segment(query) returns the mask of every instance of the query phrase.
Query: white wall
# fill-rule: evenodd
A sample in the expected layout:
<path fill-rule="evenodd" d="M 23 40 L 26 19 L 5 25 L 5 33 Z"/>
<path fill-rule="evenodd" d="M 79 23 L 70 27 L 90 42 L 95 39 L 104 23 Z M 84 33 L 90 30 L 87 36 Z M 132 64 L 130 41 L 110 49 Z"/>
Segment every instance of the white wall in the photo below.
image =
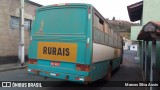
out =
<path fill-rule="evenodd" d="M 137 45 L 131 45 L 130 48 L 130 50 L 135 51 L 137 51 Z"/>

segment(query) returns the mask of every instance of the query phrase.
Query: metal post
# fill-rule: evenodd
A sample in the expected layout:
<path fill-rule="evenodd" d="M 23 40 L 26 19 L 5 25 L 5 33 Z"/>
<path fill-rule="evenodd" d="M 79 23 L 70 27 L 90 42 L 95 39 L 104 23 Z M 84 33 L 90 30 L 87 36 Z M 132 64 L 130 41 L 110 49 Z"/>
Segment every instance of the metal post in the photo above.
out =
<path fill-rule="evenodd" d="M 21 5 L 20 3 L 21 7 L 20 5 L 20 31 L 19 29 L 20 33 L 19 32 L 20 36 L 20 40 L 19 47 L 19 51 L 20 57 L 19 58 L 21 61 L 21 66 L 25 65 L 24 64 L 24 59 L 25 61 L 24 54 L 24 0 L 20 0 Z"/>
<path fill-rule="evenodd" d="M 148 51 L 148 41 L 146 41 L 145 50 L 145 78 L 148 78 L 146 77 L 147 75 L 147 63 Z"/>
<path fill-rule="evenodd" d="M 139 41 L 139 54 L 140 62 L 140 66 L 143 70 L 143 45 L 142 41 Z"/>
<path fill-rule="evenodd" d="M 144 42 L 142 40 L 141 44 L 141 48 L 142 52 L 141 50 L 141 56 L 142 66 L 142 70 L 144 70 L 144 66 L 143 68 L 144 62 Z"/>
<path fill-rule="evenodd" d="M 139 64 L 139 67 L 141 67 L 140 60 L 140 51 L 141 47 L 140 46 L 140 42 L 138 42 L 140 41 L 136 42 L 137 46 L 137 61 L 138 59 L 137 63 Z"/>
<path fill-rule="evenodd" d="M 152 70 L 153 66 L 154 62 L 155 64 L 156 56 L 156 41 L 152 41 L 152 45 L 151 54 L 151 61 L 150 74 L 150 80 L 152 83 L 153 79 L 153 68 Z M 150 87 L 150 90 L 153 90 L 153 87 Z"/>
<path fill-rule="evenodd" d="M 145 53 L 144 55 L 145 49 L 145 43 L 146 42 L 142 41 L 142 68 L 144 71 L 145 60 L 144 62 L 145 59 L 144 57 Z"/>

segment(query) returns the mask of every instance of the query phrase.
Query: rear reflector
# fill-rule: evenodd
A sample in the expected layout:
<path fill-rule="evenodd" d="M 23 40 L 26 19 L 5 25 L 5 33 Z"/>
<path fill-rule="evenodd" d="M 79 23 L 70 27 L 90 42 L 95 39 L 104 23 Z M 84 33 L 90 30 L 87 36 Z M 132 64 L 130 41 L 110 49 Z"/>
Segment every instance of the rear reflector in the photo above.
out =
<path fill-rule="evenodd" d="M 37 60 L 35 59 L 29 59 L 28 62 L 28 64 L 37 64 Z"/>
<path fill-rule="evenodd" d="M 31 72 L 37 75 L 39 75 L 40 71 L 41 70 L 37 70 L 31 69 L 33 70 L 29 69 L 28 68 L 28 72 Z"/>
<path fill-rule="evenodd" d="M 92 18 L 91 17 L 91 10 L 89 6 L 88 11 L 88 19 Z"/>
<path fill-rule="evenodd" d="M 50 65 L 55 66 L 60 66 L 60 62 L 55 61 L 54 63 L 54 61 L 50 63 L 52 64 Z"/>
<path fill-rule="evenodd" d="M 29 70 L 28 68 L 28 72 L 31 72 L 30 68 Z"/>
<path fill-rule="evenodd" d="M 76 64 L 76 70 L 84 71 L 88 71 L 86 72 L 90 71 L 90 66 L 88 65 L 80 64 Z"/>

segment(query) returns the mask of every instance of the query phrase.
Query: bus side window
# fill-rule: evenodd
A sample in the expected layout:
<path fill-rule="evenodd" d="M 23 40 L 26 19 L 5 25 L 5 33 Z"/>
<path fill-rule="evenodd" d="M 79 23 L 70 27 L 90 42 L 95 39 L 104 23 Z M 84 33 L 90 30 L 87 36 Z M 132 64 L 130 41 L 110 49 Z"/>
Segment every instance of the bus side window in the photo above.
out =
<path fill-rule="evenodd" d="M 94 15 L 94 22 L 93 23 L 94 27 L 95 27 L 100 30 L 103 31 L 104 31 L 104 21 L 95 14 Z"/>
<path fill-rule="evenodd" d="M 108 32 L 109 36 L 111 36 L 111 27 L 109 27 Z"/>
<path fill-rule="evenodd" d="M 111 28 L 110 32 L 111 30 L 110 35 L 113 39 L 114 37 L 113 38 L 114 33 L 113 30 Z"/>
<path fill-rule="evenodd" d="M 105 39 L 105 44 L 108 45 L 109 45 L 109 32 L 108 34 L 109 30 L 108 24 L 104 23 L 104 27 Z"/>
<path fill-rule="evenodd" d="M 99 23 L 98 28 L 102 31 L 104 31 L 104 24 L 103 26 L 104 22 L 100 17 L 99 19 Z"/>
<path fill-rule="evenodd" d="M 105 34 L 106 32 L 109 36 L 109 28 L 107 24 L 105 22 L 104 24 L 104 28 Z"/>
<path fill-rule="evenodd" d="M 93 26 L 97 28 L 98 28 L 98 24 L 99 20 L 98 16 L 95 14 L 94 15 Z"/>

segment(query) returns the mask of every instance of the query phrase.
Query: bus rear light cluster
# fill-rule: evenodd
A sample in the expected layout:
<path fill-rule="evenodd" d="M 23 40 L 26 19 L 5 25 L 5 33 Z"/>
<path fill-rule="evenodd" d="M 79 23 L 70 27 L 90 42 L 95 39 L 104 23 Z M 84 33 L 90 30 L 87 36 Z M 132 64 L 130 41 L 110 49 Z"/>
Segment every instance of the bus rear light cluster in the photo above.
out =
<path fill-rule="evenodd" d="M 89 72 L 90 70 L 90 66 L 88 65 L 80 64 L 76 64 L 76 70 L 85 71 Z"/>
<path fill-rule="evenodd" d="M 28 64 L 37 64 L 37 60 L 35 59 L 29 59 L 28 62 Z"/>
<path fill-rule="evenodd" d="M 52 64 L 50 65 L 55 66 L 60 66 L 61 63 L 56 61 L 54 61 L 50 63 Z"/>
<path fill-rule="evenodd" d="M 59 76 L 59 74 L 54 73 L 50 73 L 51 76 Z"/>
<path fill-rule="evenodd" d="M 84 78 L 75 78 L 75 80 L 82 81 L 84 81 Z"/>

